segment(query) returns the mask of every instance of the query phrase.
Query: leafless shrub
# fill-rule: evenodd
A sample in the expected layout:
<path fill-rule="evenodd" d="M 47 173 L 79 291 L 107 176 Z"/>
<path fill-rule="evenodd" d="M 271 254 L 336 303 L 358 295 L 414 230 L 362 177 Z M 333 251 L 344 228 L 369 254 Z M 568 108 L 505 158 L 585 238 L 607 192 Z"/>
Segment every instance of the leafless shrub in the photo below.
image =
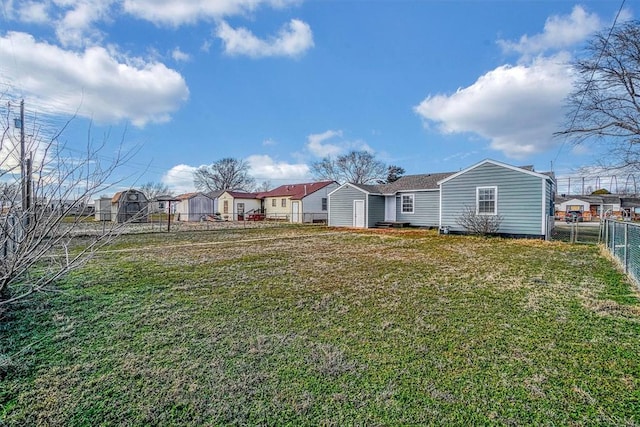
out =
<path fill-rule="evenodd" d="M 468 233 L 484 236 L 494 234 L 498 232 L 503 219 L 502 215 L 481 215 L 476 213 L 474 209 L 466 207 L 461 215 L 456 219 L 456 223 L 465 229 Z"/>
<path fill-rule="evenodd" d="M 12 124 L 10 108 L 6 108 L 6 114 L 0 117 L 0 180 L 4 183 L 0 200 L 0 312 L 10 304 L 46 289 L 55 281 L 72 270 L 83 265 L 96 250 L 108 243 L 123 230 L 124 224 L 104 223 L 101 231 L 80 241 L 74 240 L 75 230 L 92 217 L 88 209 L 88 202 L 116 183 L 110 181 L 115 170 L 131 158 L 132 152 L 119 152 L 112 155 L 113 159 L 106 164 L 101 153 L 107 142 L 106 138 L 97 144 L 93 142 L 90 131 L 83 151 L 69 150 L 60 140 L 62 130 L 45 139 L 44 134 L 52 134 L 51 129 L 43 130 L 35 123 L 26 138 L 23 122 L 18 133 Z"/>

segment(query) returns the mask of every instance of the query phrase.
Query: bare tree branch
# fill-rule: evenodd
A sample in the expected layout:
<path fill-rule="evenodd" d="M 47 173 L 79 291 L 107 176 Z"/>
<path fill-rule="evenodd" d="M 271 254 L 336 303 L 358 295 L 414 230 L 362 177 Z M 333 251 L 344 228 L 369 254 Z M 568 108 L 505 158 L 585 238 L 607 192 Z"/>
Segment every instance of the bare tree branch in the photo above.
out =
<path fill-rule="evenodd" d="M 313 163 L 311 166 L 312 173 L 316 179 L 323 180 L 333 180 L 342 183 L 348 182 L 359 184 L 373 184 L 386 180 L 388 171 L 387 166 L 382 162 L 378 160 L 370 153 L 366 151 L 352 151 L 346 154 L 338 156 L 334 159 L 327 157 L 318 162 Z"/>
<path fill-rule="evenodd" d="M 96 250 L 110 242 L 124 230 L 125 224 L 109 223 L 99 232 L 95 232 L 79 240 L 77 237 L 91 213 L 88 208 L 90 199 L 115 184 L 112 180 L 114 172 L 131 158 L 132 152 L 118 152 L 115 159 L 107 163 L 101 161 L 100 150 L 105 147 L 106 139 L 96 144 L 92 141 L 90 128 L 85 151 L 80 156 L 73 154 L 59 140 L 61 133 L 57 132 L 51 141 L 43 141 L 40 136 L 40 130 L 36 122 L 26 144 L 28 153 L 33 153 L 31 174 L 28 175 L 30 203 L 23 207 L 21 192 L 23 183 L 20 174 L 20 155 L 16 147 L 20 146 L 10 131 L 11 123 L 8 115 L 1 117 L 2 135 L 0 156 L 0 176 L 3 180 L 0 190 L 0 308 L 41 291 L 50 290 L 53 283 L 64 275 L 87 262 Z"/>
<path fill-rule="evenodd" d="M 254 179 L 248 175 L 249 165 L 245 161 L 232 158 L 224 158 L 209 165 L 198 168 L 194 173 L 194 183 L 197 189 L 209 192 L 221 190 L 239 190 L 250 191 L 254 186 Z"/>
<path fill-rule="evenodd" d="M 586 50 L 587 58 L 574 62 L 574 69 L 577 74 L 573 90 L 567 98 L 567 124 L 564 129 L 555 134 L 569 139 L 573 144 L 594 143 L 601 143 L 606 146 L 610 154 L 607 162 L 601 165 L 605 168 L 617 168 L 624 166 L 638 167 L 640 144 L 640 103 L 638 89 L 640 82 L 640 22 L 630 21 L 615 28 L 609 33 L 598 33 L 589 43 Z"/>

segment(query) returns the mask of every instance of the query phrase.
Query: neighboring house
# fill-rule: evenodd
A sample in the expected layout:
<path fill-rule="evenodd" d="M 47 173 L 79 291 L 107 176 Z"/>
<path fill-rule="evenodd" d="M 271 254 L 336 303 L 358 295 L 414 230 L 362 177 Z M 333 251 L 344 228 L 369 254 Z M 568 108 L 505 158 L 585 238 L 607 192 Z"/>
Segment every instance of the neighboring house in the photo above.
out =
<path fill-rule="evenodd" d="M 595 220 L 605 217 L 630 218 L 634 219 L 640 217 L 640 198 L 609 194 L 604 195 L 590 195 L 586 196 L 570 195 L 565 195 L 557 196 L 555 200 L 555 218 L 562 220 L 568 211 L 579 211 L 583 213 L 583 218 L 588 221 Z"/>
<path fill-rule="evenodd" d="M 218 191 L 213 191 L 205 194 L 211 198 L 214 202 L 214 214 L 220 213 L 220 211 L 218 201 L 219 197 L 226 191 L 223 190 L 216 190 Z"/>
<path fill-rule="evenodd" d="M 267 219 L 280 219 L 296 223 L 326 222 L 328 218 L 328 194 L 332 191 L 338 188 L 338 183 L 334 181 L 322 181 L 318 182 L 293 184 L 282 185 L 268 192 L 260 193 L 259 197 L 263 200 L 263 205 L 264 213 Z"/>
<path fill-rule="evenodd" d="M 479 215 L 498 215 L 503 219 L 498 234 L 547 238 L 553 224 L 553 199 L 555 184 L 552 176 L 535 172 L 529 168 L 517 167 L 490 160 L 485 160 L 457 173 L 442 173 L 404 176 L 392 184 L 372 185 L 344 184 L 329 194 L 329 226 L 336 226 L 369 228 L 383 222 L 402 223 L 424 227 L 435 227 L 455 233 L 465 232 L 456 220 L 469 208 Z"/>
<path fill-rule="evenodd" d="M 128 190 L 116 193 L 111 200 L 111 221 L 121 223 L 128 222 L 148 222 L 148 200 L 142 192 L 134 189 Z"/>
<path fill-rule="evenodd" d="M 259 211 L 262 209 L 261 200 L 259 197 L 258 193 L 250 193 L 227 190 L 227 191 L 222 192 L 218 198 L 218 210 L 221 215 L 221 218 L 226 221 L 241 221 L 245 219 L 245 214 L 249 212 Z"/>
<path fill-rule="evenodd" d="M 196 221 L 203 221 L 214 217 L 215 211 L 215 200 L 207 194 L 201 193 L 188 193 L 175 197 L 180 201 L 175 204 L 175 215 L 176 221 L 187 221 L 191 222 Z"/>
<path fill-rule="evenodd" d="M 94 215 L 94 205 L 87 204 L 84 200 L 56 199 L 39 198 L 35 202 L 36 208 L 42 212 L 49 213 L 53 213 L 61 215 L 72 215 L 87 216 Z"/>
<path fill-rule="evenodd" d="M 149 214 L 154 214 L 167 213 L 168 207 L 168 202 L 165 200 L 156 200 L 159 198 L 163 199 L 164 198 L 169 198 L 172 196 L 166 195 L 160 195 L 155 198 L 148 201 L 148 210 Z"/>

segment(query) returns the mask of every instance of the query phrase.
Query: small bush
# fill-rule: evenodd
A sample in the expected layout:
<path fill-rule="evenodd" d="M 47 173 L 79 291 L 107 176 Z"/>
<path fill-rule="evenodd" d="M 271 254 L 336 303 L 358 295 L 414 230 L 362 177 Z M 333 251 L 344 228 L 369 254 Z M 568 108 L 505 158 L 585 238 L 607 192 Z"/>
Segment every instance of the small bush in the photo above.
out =
<path fill-rule="evenodd" d="M 469 207 L 466 207 L 461 216 L 456 219 L 456 223 L 472 234 L 485 235 L 483 236 L 494 234 L 498 232 L 503 219 L 502 215 L 482 215 L 476 214 L 475 210 Z"/>

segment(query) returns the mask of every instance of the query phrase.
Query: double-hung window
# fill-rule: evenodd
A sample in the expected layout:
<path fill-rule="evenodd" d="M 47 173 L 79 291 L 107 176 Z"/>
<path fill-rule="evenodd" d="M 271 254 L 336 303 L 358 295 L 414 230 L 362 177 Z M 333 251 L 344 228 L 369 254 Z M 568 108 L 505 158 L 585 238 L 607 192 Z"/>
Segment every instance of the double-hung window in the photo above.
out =
<path fill-rule="evenodd" d="M 271 206 L 272 204 L 272 207 L 276 207 L 277 205 L 276 200 L 274 197 L 272 200 Z"/>
<path fill-rule="evenodd" d="M 494 187 L 477 187 L 476 192 L 476 214 L 481 215 L 497 215 L 497 187 L 493 186 Z"/>
<path fill-rule="evenodd" d="M 321 201 L 321 210 L 323 211 L 327 211 L 328 205 L 327 200 L 329 199 L 325 198 L 322 198 Z"/>
<path fill-rule="evenodd" d="M 414 212 L 414 203 L 415 199 L 413 194 L 404 194 L 402 195 L 401 196 L 401 212 L 404 213 L 413 214 Z"/>
<path fill-rule="evenodd" d="M 281 207 L 286 207 L 287 205 L 287 200 L 288 199 L 284 198 L 282 199 L 281 200 Z"/>

